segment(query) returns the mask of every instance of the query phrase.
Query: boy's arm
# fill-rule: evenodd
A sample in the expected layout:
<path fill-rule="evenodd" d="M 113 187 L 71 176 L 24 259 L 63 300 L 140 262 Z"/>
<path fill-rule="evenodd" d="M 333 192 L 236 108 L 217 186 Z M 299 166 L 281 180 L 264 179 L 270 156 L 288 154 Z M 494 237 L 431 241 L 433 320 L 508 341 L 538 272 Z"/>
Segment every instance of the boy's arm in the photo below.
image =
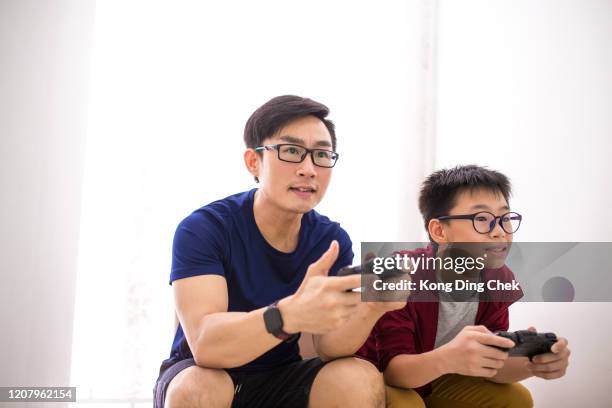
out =
<path fill-rule="evenodd" d="M 426 384 L 445 374 L 454 373 L 469 376 L 491 378 L 504 366 L 504 362 L 507 358 L 507 353 L 491 346 L 509 348 L 515 344 L 510 340 L 493 335 L 483 326 L 466 326 L 455 338 L 448 343 L 434 350 L 424 353 L 411 355 L 401 354 L 393 357 L 384 372 L 385 379 L 389 384 L 406 388 L 415 388 Z"/>

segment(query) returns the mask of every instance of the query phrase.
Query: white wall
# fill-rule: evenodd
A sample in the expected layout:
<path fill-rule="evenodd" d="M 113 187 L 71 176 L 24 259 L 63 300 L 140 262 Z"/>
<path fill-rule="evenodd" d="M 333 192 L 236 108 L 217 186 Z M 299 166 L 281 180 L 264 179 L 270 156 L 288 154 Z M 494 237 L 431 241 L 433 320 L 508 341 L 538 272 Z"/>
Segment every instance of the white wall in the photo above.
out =
<path fill-rule="evenodd" d="M 606 214 L 612 203 L 609 175 L 612 86 L 611 2 L 595 1 L 440 1 L 438 22 L 428 27 L 432 2 L 351 3 L 350 7 L 324 1 L 299 10 L 279 1 L 248 3 L 238 14 L 231 5 L 200 6 L 198 13 L 185 7 L 133 2 L 100 2 L 96 21 L 97 43 L 92 114 L 86 178 L 80 266 L 84 268 L 82 296 L 95 300 L 76 310 L 82 326 L 74 352 L 79 372 L 93 355 L 103 363 L 106 355 L 90 348 L 89 338 L 107 340 L 137 331 L 146 341 L 150 355 L 129 355 L 135 344 L 119 343 L 120 354 L 151 365 L 129 368 L 117 382 L 142 387 L 143 396 L 149 397 L 156 366 L 169 350 L 172 320 L 167 279 L 172 231 L 181 216 L 207 201 L 252 186 L 239 157 L 207 159 L 205 153 L 211 144 L 222 142 L 226 151 L 240 151 L 243 122 L 265 98 L 288 92 L 307 95 L 329 104 L 338 126 L 341 161 L 321 211 L 343 221 L 356 243 L 362 240 L 416 240 L 423 235 L 414 197 L 429 158 L 426 137 L 437 127 L 435 162 L 437 168 L 463 163 L 485 164 L 509 174 L 515 185 L 514 207 L 527 216 L 520 232 L 522 241 L 612 241 L 612 217 L 590 224 L 583 214 Z M 74 292 L 80 212 L 89 54 L 94 7 L 93 0 L 43 2 L 0 0 L 0 184 L 3 200 L 0 236 L 3 281 L 0 287 L 1 358 L 0 385 L 69 385 Z M 567 378 L 553 382 L 528 380 L 539 407 L 572 405 L 603 406 L 612 358 L 607 341 L 612 333 L 606 318 L 612 311 L 611 304 L 524 304 L 512 306 L 514 330 L 533 324 L 541 330 L 553 330 L 569 338 L 574 353 Z M 433 39 L 426 33 L 438 26 L 438 82 L 424 85 L 423 78 L 432 78 L 423 44 Z M 127 309 L 132 313 L 147 310 L 137 325 L 127 330 L 128 313 L 120 314 L 130 294 L 147 302 Z M 436 124 L 427 102 L 435 93 L 438 108 Z M 135 294 L 127 290 L 140 286 L 147 290 Z M 557 218 L 571 214 L 562 224 Z M 378 156 L 377 146 L 388 155 Z"/>
<path fill-rule="evenodd" d="M 0 386 L 69 386 L 74 293 L 76 273 L 84 139 L 86 128 L 89 53 L 95 2 L 91 0 L 57 1 L 4 1 L 0 2 L 0 187 L 2 207 L 0 214 L 0 258 L 1 262 L 0 307 Z"/>
<path fill-rule="evenodd" d="M 515 239 L 523 241 L 612 241 L 612 217 L 608 216 L 612 203 L 612 186 L 610 182 L 612 145 L 612 16 L 612 1 L 537 1 L 465 0 L 460 2 L 443 0 L 439 5 L 438 70 L 436 168 L 472 163 L 487 165 L 508 175 L 514 183 L 513 209 L 524 214 L 525 220 Z M 612 330 L 609 320 L 612 309 L 611 303 L 557 304 L 521 303 L 511 307 L 511 329 L 520 329 L 533 325 L 542 331 L 554 331 L 568 338 L 573 353 L 568 374 L 564 379 L 550 382 L 534 379 L 525 382 L 534 393 L 537 407 L 582 406 L 602 407 L 609 405 L 609 379 L 612 372 L 612 351 L 609 346 Z"/>

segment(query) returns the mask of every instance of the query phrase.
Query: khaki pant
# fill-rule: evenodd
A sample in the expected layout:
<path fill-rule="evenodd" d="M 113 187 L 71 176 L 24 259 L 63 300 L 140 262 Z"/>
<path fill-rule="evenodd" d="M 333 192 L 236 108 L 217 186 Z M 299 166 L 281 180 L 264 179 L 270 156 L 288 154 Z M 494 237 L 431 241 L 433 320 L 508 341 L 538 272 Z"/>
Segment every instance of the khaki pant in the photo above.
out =
<path fill-rule="evenodd" d="M 506 384 L 499 384 L 477 377 L 471 377 L 453 374 L 440 377 L 432 383 L 432 394 L 423 400 L 415 390 L 398 388 L 387 386 L 387 408 L 500 408 L 527 408 L 534 407 L 530 392 L 522 385 L 518 383 Z"/>

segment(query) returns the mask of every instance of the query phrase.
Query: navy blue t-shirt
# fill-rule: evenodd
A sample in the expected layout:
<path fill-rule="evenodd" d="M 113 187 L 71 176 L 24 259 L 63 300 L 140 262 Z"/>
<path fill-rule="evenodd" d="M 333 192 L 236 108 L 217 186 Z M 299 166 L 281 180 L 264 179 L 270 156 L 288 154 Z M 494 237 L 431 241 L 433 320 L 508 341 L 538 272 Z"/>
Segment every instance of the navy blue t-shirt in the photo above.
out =
<path fill-rule="evenodd" d="M 214 274 L 226 277 L 228 292 L 228 311 L 247 312 L 266 306 L 295 292 L 303 280 L 308 266 L 317 260 L 329 247 L 332 240 L 337 240 L 340 248 L 339 257 L 328 274 L 335 275 L 341 267 L 352 264 L 353 258 L 352 243 L 348 235 L 338 224 L 312 210 L 302 216 L 297 248 L 291 253 L 279 252 L 264 239 L 255 222 L 253 211 L 253 200 L 256 188 L 209 204 L 193 212 L 179 224 L 174 237 L 170 284 L 175 280 L 194 276 Z M 249 363 L 234 370 L 257 370 L 283 365 L 300 359 L 297 341 L 280 344 Z M 162 370 L 175 362 L 193 357 L 180 324 L 176 332 L 170 356 L 162 365 Z"/>

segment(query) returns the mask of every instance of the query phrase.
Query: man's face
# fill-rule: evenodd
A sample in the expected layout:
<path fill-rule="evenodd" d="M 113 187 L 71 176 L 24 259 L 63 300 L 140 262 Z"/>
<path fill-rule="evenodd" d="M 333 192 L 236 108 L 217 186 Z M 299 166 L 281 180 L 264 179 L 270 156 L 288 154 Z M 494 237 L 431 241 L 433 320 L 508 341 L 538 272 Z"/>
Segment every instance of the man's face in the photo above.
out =
<path fill-rule="evenodd" d="M 302 214 L 311 210 L 322 200 L 331 178 L 332 168 L 325 168 L 314 165 L 311 154 L 307 155 L 301 163 L 295 163 L 278 160 L 278 150 L 265 150 L 262 156 L 258 155 L 258 176 L 260 184 L 259 193 L 269 202 L 283 210 Z M 322 121 L 313 116 L 307 116 L 291 122 L 271 137 L 264 140 L 261 145 L 287 143 L 301 146 L 311 149 L 321 149 L 332 150 L 331 135 Z"/>
<path fill-rule="evenodd" d="M 439 225 L 440 230 L 438 239 L 434 239 L 442 246 L 446 243 L 479 243 L 483 245 L 477 245 L 478 253 L 486 252 L 488 261 L 486 266 L 493 267 L 501 267 L 504 263 L 509 251 L 513 236 L 502 229 L 498 219 L 493 229 L 488 233 L 478 233 L 474 227 L 472 220 L 459 219 L 441 221 Z M 501 193 L 483 189 L 461 191 L 457 194 L 455 206 L 449 211 L 448 215 L 461 215 L 472 214 L 482 211 L 487 211 L 498 217 L 510 211 L 508 203 Z"/>

